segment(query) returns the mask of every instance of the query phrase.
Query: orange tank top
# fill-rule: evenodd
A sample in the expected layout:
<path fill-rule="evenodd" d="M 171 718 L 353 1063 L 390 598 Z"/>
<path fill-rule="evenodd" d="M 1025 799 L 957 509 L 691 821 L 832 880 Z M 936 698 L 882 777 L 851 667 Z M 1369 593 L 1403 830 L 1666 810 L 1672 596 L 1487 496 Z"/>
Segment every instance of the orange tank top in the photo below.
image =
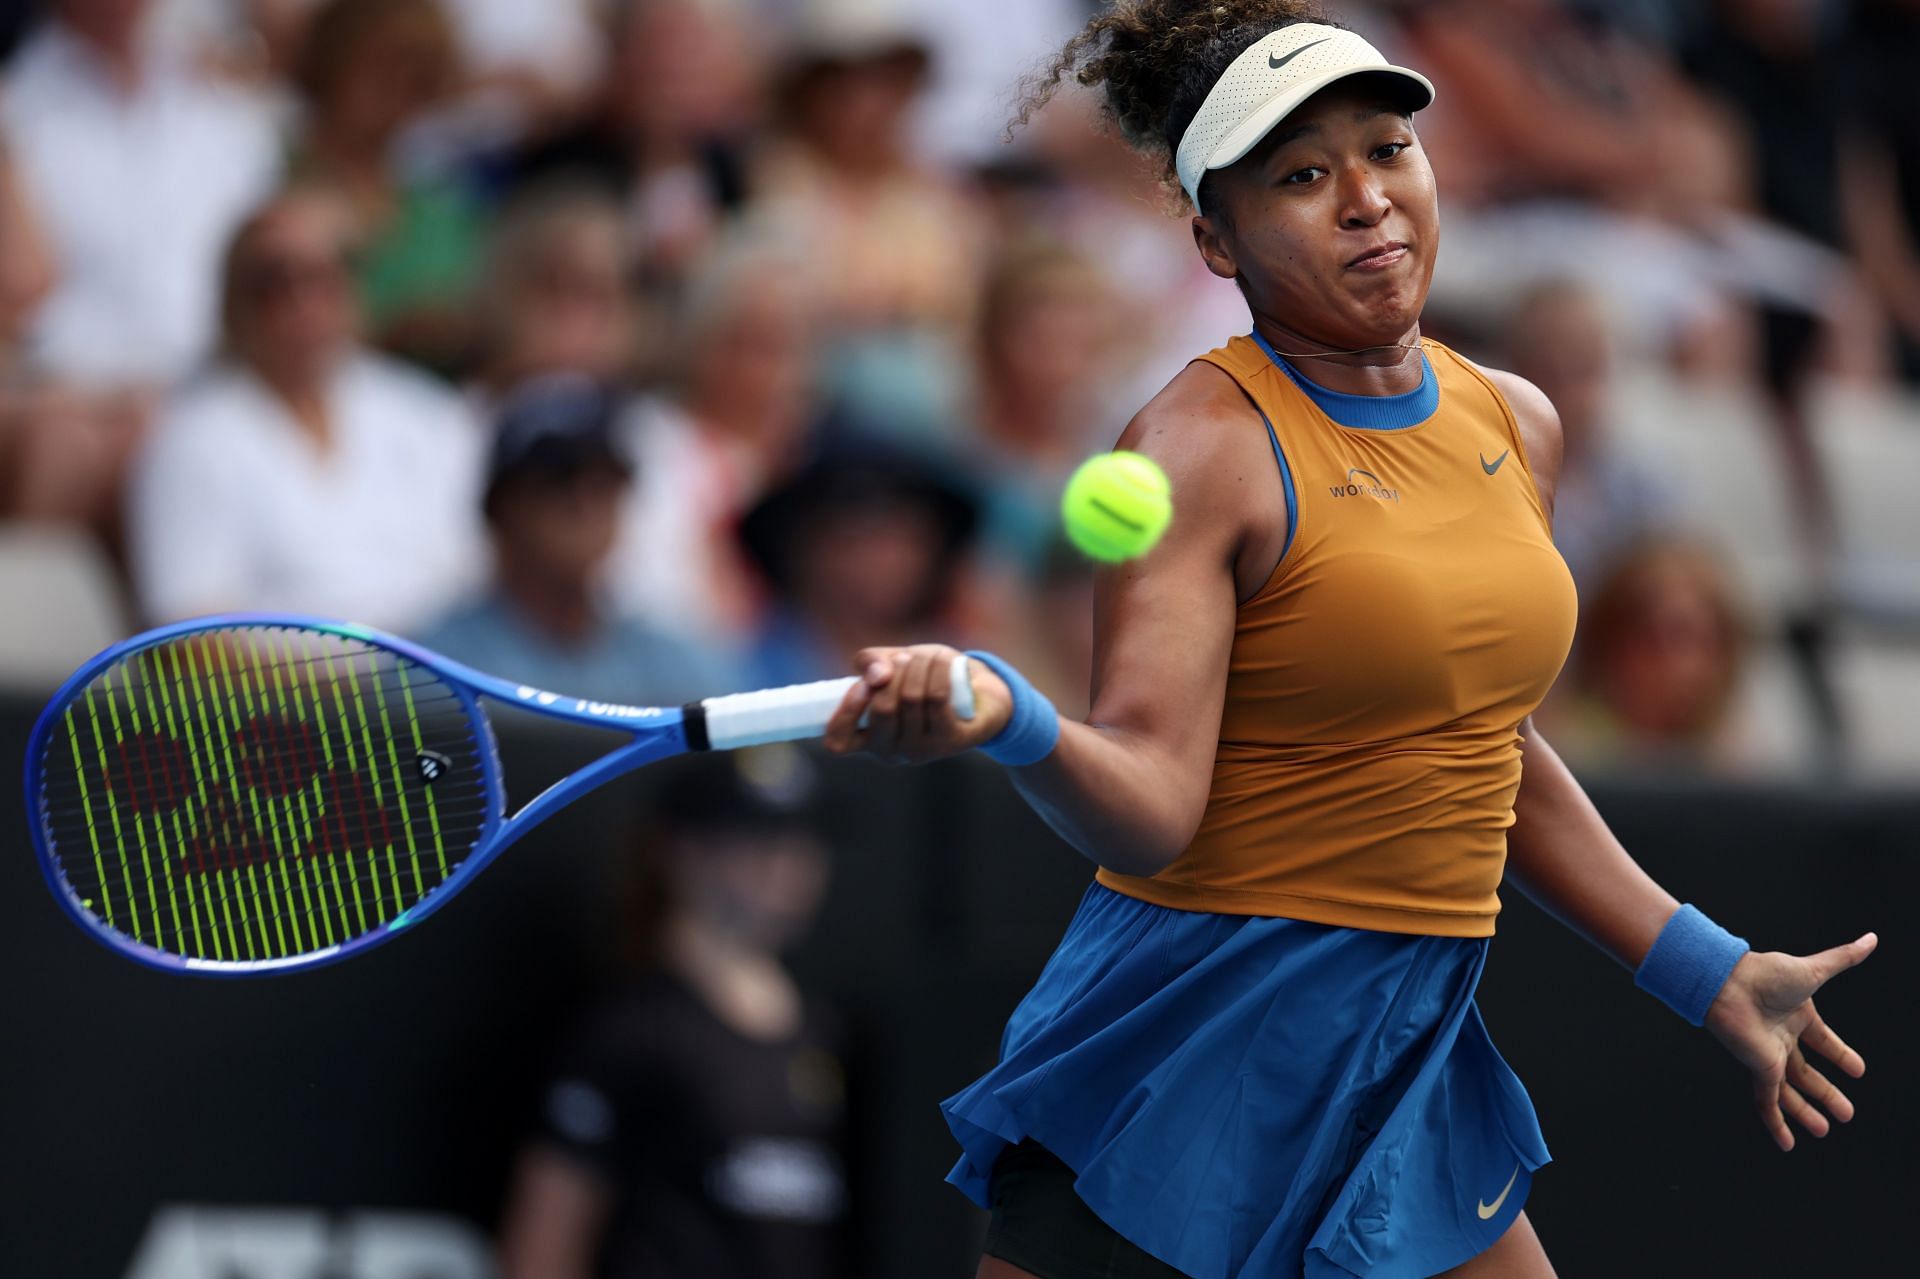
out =
<path fill-rule="evenodd" d="M 1422 387 L 1401 397 L 1342 396 L 1312 385 L 1253 335 L 1201 357 L 1231 375 L 1268 422 L 1290 505 L 1287 545 L 1269 581 L 1238 607 L 1221 732 L 1208 803 L 1195 838 L 1173 864 L 1153 878 L 1098 871 L 1098 881 L 1120 892 L 1171 908 L 1279 917 L 1391 932 L 1471 937 L 1492 935 L 1521 762 L 1518 726 L 1548 692 L 1570 648 L 1576 608 L 1572 579 L 1556 550 L 1511 410 L 1484 375 L 1440 343 L 1424 341 Z"/>

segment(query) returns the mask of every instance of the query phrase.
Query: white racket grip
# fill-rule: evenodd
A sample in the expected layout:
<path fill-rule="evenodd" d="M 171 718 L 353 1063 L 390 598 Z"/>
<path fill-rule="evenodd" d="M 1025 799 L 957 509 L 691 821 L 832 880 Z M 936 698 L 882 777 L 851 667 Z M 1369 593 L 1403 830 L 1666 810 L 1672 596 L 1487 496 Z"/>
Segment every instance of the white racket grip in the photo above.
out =
<path fill-rule="evenodd" d="M 704 712 L 706 738 L 710 749 L 727 750 L 762 744 L 819 737 L 857 677 L 844 678 L 709 698 L 698 704 Z M 949 704 L 958 719 L 972 719 L 975 709 L 966 655 L 956 654 L 951 667 Z"/>

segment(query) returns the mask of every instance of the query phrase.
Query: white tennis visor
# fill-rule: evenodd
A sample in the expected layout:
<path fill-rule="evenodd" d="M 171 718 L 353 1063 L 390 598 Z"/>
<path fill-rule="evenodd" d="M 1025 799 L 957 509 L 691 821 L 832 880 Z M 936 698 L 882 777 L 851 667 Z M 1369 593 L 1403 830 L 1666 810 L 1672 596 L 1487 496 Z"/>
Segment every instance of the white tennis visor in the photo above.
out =
<path fill-rule="evenodd" d="M 1286 116 L 1317 91 L 1341 79 L 1358 74 L 1383 73 L 1404 79 L 1414 111 L 1430 105 L 1435 94 L 1431 82 L 1418 72 L 1388 63 L 1377 49 L 1353 31 L 1316 23 L 1295 23 L 1263 37 L 1238 56 L 1212 88 L 1180 141 L 1176 157 L 1177 174 L 1195 209 L 1199 209 L 1198 189 L 1207 171 L 1224 168 L 1241 159 Z"/>

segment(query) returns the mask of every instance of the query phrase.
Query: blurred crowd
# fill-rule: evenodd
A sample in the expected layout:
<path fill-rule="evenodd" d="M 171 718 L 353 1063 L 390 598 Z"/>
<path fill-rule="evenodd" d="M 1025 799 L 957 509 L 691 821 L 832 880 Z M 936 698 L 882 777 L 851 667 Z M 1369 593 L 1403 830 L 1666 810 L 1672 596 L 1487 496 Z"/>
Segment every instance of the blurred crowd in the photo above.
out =
<path fill-rule="evenodd" d="M 1006 137 L 1021 87 L 1091 12 L 1084 0 L 45 0 L 0 21 L 0 591 L 0 666 L 67 628 L 110 630 L 202 613 L 265 608 L 347 617 L 399 631 L 504 677 L 608 700 L 649 703 L 838 674 L 857 645 L 935 637 L 1002 650 L 1071 713 L 1087 706 L 1091 576 L 1056 531 L 1059 484 L 1189 359 L 1248 326 L 1239 294 L 1204 270 L 1172 196 L 1076 89 Z M 1581 586 L 1584 622 L 1574 659 L 1542 718 L 1576 764 L 1750 775 L 1898 766 L 1920 757 L 1920 508 L 1906 492 L 1920 465 L 1920 105 L 1904 89 L 1920 58 L 1918 0 L 1383 0 L 1328 8 L 1441 90 L 1418 124 L 1441 181 L 1444 240 L 1427 331 L 1537 382 L 1558 405 L 1568 438 L 1555 532 Z"/>

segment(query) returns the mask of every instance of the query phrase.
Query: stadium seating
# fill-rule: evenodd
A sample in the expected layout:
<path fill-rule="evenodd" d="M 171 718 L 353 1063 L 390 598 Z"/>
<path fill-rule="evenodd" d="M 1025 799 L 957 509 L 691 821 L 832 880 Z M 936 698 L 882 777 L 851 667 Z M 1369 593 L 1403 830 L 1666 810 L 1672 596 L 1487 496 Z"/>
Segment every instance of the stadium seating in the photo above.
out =
<path fill-rule="evenodd" d="M 1831 385 L 1820 388 L 1811 399 L 1816 447 L 1832 487 L 1840 556 L 1835 583 L 1843 601 L 1856 613 L 1911 622 L 1920 620 L 1920 517 L 1920 419 L 1920 402 L 1906 396 L 1856 387 Z"/>
<path fill-rule="evenodd" d="M 93 539 L 83 532 L 21 524 L 0 524 L 0 598 L 8 602 L 0 612 L 0 690 L 33 693 L 52 690 L 88 657 L 128 634 L 128 612 L 110 565 Z"/>
<path fill-rule="evenodd" d="M 1911 782 L 1920 772 L 1920 736 L 1913 729 L 1920 721 L 1920 646 L 1895 637 L 1849 634 L 1837 645 L 1829 665 L 1850 747 L 1850 764 L 1857 775 L 1867 780 Z"/>
<path fill-rule="evenodd" d="M 1668 486 L 1674 497 L 1681 526 L 1721 552 L 1732 570 L 1741 592 L 1765 629 L 1810 604 L 1814 596 L 1813 556 L 1806 547 L 1774 421 L 1764 401 L 1745 388 L 1682 384 L 1651 370 L 1619 384 L 1615 437 Z"/>

